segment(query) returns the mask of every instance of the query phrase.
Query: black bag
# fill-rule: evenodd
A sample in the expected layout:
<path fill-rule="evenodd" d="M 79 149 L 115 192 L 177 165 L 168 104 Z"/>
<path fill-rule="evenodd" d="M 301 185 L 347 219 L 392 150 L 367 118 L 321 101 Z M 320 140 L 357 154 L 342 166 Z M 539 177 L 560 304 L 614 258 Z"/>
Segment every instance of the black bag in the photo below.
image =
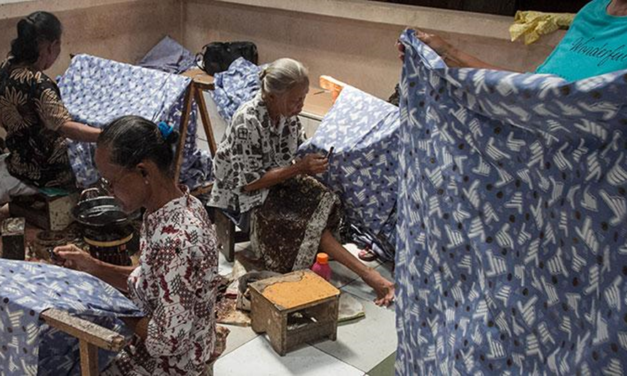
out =
<path fill-rule="evenodd" d="M 240 57 L 242 57 L 256 65 L 258 64 L 258 54 L 256 45 L 251 42 L 214 42 L 204 46 L 202 52 L 197 55 L 197 63 L 200 68 L 210 75 L 221 72 L 226 71 L 229 67 L 231 63 Z"/>

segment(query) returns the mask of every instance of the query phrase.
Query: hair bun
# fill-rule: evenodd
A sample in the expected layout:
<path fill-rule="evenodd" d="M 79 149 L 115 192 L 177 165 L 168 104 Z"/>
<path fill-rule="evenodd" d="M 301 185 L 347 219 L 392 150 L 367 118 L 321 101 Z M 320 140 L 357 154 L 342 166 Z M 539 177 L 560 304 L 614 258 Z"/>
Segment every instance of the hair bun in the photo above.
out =
<path fill-rule="evenodd" d="M 175 130 L 172 130 L 165 140 L 164 139 L 165 143 L 171 146 L 177 144 L 178 141 L 180 136 L 179 132 Z"/>
<path fill-rule="evenodd" d="M 18 39 L 21 39 L 23 41 L 34 41 L 36 38 L 36 31 L 35 26 L 31 18 L 26 17 L 22 19 L 18 22 L 17 28 L 18 34 Z"/>

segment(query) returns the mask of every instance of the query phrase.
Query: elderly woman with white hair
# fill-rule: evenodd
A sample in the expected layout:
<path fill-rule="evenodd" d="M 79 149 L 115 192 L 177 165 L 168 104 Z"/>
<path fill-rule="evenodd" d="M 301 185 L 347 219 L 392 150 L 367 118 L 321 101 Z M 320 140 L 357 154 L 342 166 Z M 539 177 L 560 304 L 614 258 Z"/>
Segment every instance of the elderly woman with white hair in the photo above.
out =
<path fill-rule="evenodd" d="M 376 292 L 375 304 L 388 305 L 393 301 L 394 293 L 393 283 L 382 277 L 379 273 L 363 264 L 342 246 L 335 237 L 340 220 L 340 199 L 311 176 L 324 172 L 328 167 L 328 159 L 318 154 L 309 154 L 299 159 L 295 158 L 299 146 L 304 140 L 304 132 L 297 115 L 301 112 L 309 86 L 308 72 L 302 64 L 292 59 L 278 59 L 260 73 L 261 89 L 257 96 L 240 107 L 235 114 L 218 148 L 214 161 L 215 184 L 212 191 L 209 205 L 220 208 L 240 218 L 240 226 L 250 227 L 252 248 L 255 253 L 261 256 L 267 269 L 282 273 L 308 268 L 313 264 L 318 251 L 324 252 L 356 273 Z"/>

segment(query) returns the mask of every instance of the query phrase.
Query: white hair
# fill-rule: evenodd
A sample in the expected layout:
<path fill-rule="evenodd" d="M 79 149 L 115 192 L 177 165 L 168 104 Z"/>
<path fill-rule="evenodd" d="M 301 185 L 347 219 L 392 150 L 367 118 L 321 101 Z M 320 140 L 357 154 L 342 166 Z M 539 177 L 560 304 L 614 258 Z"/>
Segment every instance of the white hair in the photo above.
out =
<path fill-rule="evenodd" d="M 309 81 L 307 68 L 305 68 L 303 64 L 295 60 L 287 58 L 283 58 L 275 61 L 267 66 L 260 74 L 261 88 L 263 93 L 266 94 L 280 95 L 285 93 L 298 85 L 308 83 Z"/>

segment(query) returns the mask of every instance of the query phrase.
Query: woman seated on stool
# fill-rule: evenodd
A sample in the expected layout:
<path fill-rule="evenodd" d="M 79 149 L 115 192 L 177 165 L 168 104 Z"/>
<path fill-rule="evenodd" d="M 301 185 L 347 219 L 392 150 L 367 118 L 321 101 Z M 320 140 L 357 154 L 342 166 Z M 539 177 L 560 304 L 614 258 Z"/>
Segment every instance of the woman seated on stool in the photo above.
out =
<path fill-rule="evenodd" d="M 68 111 L 61 101 L 59 90 L 55 82 L 42 72 L 54 64 L 60 54 L 62 29 L 61 23 L 53 14 L 45 12 L 36 12 L 17 22 L 17 38 L 12 41 L 9 56 L 5 61 L 0 63 L 0 126 L 6 130 L 6 146 L 10 153 L 0 156 L 0 205 L 9 201 L 12 196 L 36 194 L 36 187 L 61 187 L 70 188 L 74 186 L 74 179 L 67 151 L 66 138 L 87 142 L 95 142 L 101 130 L 72 121 Z"/>
<path fill-rule="evenodd" d="M 242 226 L 249 221 L 253 251 L 262 257 L 265 265 L 269 270 L 282 273 L 308 268 L 313 264 L 318 250 L 324 252 L 356 273 L 376 292 L 375 304 L 388 306 L 394 299 L 394 285 L 374 270 L 364 265 L 339 243 L 334 235 L 340 220 L 340 203 L 338 198 L 320 183 L 310 176 L 324 172 L 328 166 L 328 160 L 319 154 L 309 154 L 298 160 L 294 160 L 298 147 L 304 140 L 304 132 L 297 116 L 301 112 L 309 86 L 307 71 L 300 62 L 289 59 L 280 59 L 269 65 L 261 74 L 261 91 L 256 97 L 238 109 L 228 127 L 214 159 L 215 182 L 209 204 L 240 216 Z"/>
<path fill-rule="evenodd" d="M 115 121 L 105 128 L 98 139 L 95 157 L 96 166 L 102 177 L 103 183 L 127 213 L 145 208 L 141 231 L 139 267 L 116 266 L 99 261 L 74 245 L 59 247 L 53 251 L 65 261 L 65 266 L 92 274 L 115 287 L 128 292 L 130 297 L 146 314 L 146 318 L 126 320 L 136 334 L 131 344 L 124 349 L 107 369 L 104 375 L 204 375 L 214 347 L 215 331 L 215 304 L 217 284 L 217 256 L 215 235 L 203 205 L 184 188 L 179 187 L 173 177 L 174 148 L 179 134 L 166 127 L 157 125 L 140 117 L 126 116 Z"/>

